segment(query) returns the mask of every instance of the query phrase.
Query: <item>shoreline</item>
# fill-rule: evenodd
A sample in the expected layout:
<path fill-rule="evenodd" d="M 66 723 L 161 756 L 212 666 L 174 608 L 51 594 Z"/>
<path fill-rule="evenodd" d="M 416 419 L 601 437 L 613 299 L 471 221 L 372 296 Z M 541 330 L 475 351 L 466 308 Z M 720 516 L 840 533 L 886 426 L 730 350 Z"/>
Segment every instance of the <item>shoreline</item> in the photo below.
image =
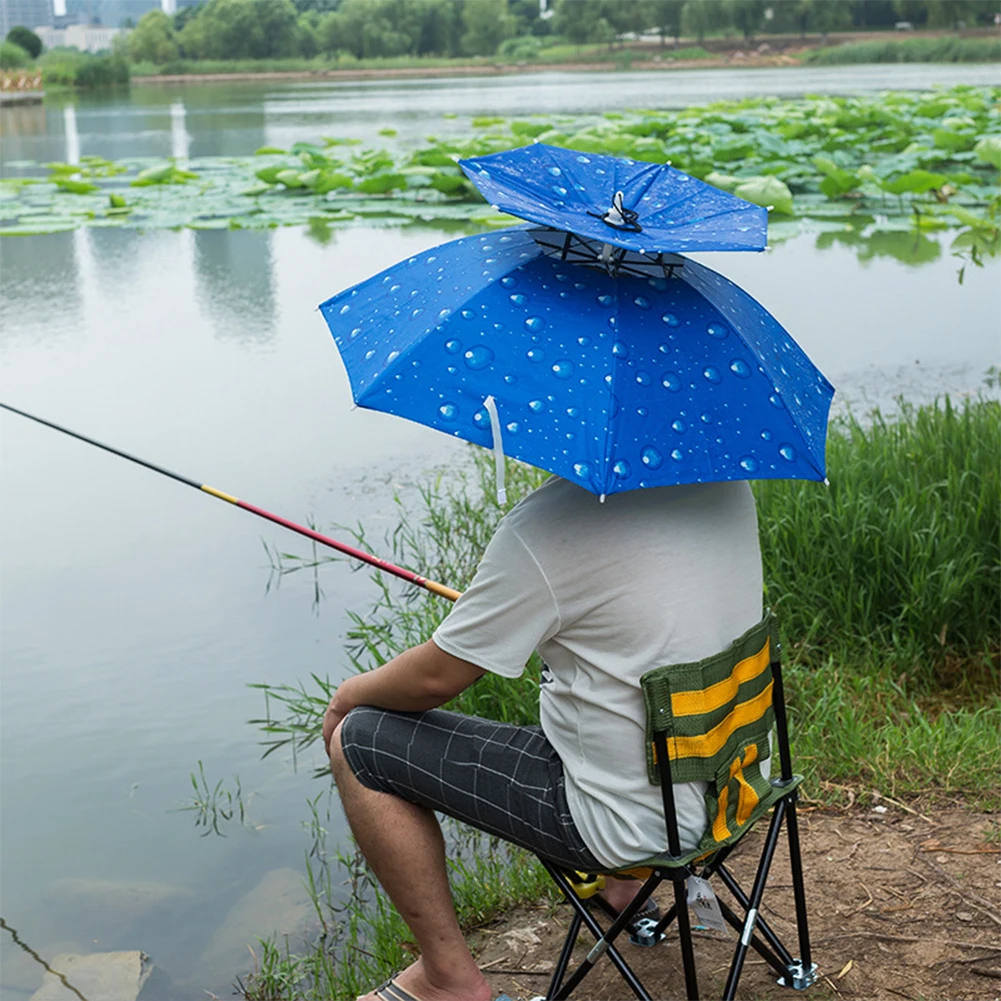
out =
<path fill-rule="evenodd" d="M 609 61 L 589 63 L 492 64 L 488 65 L 462 64 L 454 66 L 311 70 L 141 75 L 132 75 L 131 84 L 211 83 L 228 81 L 341 80 L 445 78 L 452 77 L 520 75 L 549 72 L 604 72 L 669 71 L 696 69 L 797 67 L 803 64 L 797 59 L 785 54 L 766 55 L 751 53 L 739 58 L 733 56 L 707 59 L 687 60 L 666 59 L 659 62 L 645 60 L 639 65 L 624 67 Z"/>
<path fill-rule="evenodd" d="M 585 57 L 565 62 L 531 62 L 505 63 L 457 60 L 451 65 L 280 70 L 133 75 L 132 84 L 210 83 L 228 81 L 249 81 L 422 79 L 482 76 L 492 77 L 536 73 L 630 72 L 702 69 L 801 67 L 805 53 L 846 43 L 874 41 L 904 42 L 920 38 L 930 39 L 954 36 L 960 38 L 997 37 L 1001 34 L 996 28 L 977 28 L 954 32 L 941 29 L 921 30 L 904 33 L 864 31 L 821 36 L 759 35 L 752 39 L 678 39 L 675 45 L 628 45 L 615 50 L 617 57 L 597 60 Z M 675 59 L 671 54 L 693 45 L 703 45 L 711 51 L 710 57 L 697 59 Z"/>

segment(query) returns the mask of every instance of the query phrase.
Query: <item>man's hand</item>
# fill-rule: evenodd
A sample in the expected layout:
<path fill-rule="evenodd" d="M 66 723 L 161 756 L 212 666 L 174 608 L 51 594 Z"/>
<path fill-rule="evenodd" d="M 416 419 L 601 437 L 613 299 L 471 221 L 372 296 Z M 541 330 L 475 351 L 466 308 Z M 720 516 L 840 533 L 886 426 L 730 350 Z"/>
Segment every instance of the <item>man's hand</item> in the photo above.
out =
<path fill-rule="evenodd" d="M 337 726 L 355 705 L 350 696 L 352 685 L 359 676 L 347 679 L 339 685 L 324 714 L 322 728 L 323 741 L 326 754 L 330 757 L 330 744 L 333 733 Z"/>
<path fill-rule="evenodd" d="M 325 749 L 329 757 L 331 738 L 336 727 L 353 708 L 364 705 L 405 712 L 420 712 L 442 705 L 469 686 L 486 672 L 473 664 L 444 652 L 431 639 L 406 651 L 374 670 L 350 677 L 340 684 L 324 715 L 322 730 Z"/>

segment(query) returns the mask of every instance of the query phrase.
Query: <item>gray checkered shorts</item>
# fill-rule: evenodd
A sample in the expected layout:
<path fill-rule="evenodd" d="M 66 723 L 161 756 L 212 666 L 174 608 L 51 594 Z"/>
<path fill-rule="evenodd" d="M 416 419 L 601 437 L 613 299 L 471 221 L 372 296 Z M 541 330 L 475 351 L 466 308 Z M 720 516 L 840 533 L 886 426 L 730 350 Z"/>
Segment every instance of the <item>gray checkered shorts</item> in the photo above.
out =
<path fill-rule="evenodd" d="M 362 784 L 375 791 L 389 793 L 450 816 L 520 846 L 567 868 L 595 871 L 602 868 L 581 839 L 567 806 L 562 763 L 538 726 L 520 727 L 438 709 L 417 713 L 396 712 L 363 706 L 350 710 L 341 729 L 342 749 L 351 770 Z"/>

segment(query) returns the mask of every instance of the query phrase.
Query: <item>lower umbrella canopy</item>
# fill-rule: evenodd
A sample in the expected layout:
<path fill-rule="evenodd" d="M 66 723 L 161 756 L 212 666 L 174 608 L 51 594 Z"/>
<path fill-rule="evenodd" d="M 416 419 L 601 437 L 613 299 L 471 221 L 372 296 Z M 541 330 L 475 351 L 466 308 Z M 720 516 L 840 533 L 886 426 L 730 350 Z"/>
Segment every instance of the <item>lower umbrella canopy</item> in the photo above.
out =
<path fill-rule="evenodd" d="M 603 268 L 563 261 L 539 244 L 527 229 L 519 227 L 455 240 L 414 256 L 330 298 L 320 306 L 346 368 L 356 404 L 397 415 L 485 447 L 502 447 L 504 453 L 570 480 L 600 495 L 671 484 L 763 478 L 825 479 L 826 426 L 834 389 L 776 319 L 749 295 L 717 272 L 680 256 L 659 275 L 609 274 Z"/>

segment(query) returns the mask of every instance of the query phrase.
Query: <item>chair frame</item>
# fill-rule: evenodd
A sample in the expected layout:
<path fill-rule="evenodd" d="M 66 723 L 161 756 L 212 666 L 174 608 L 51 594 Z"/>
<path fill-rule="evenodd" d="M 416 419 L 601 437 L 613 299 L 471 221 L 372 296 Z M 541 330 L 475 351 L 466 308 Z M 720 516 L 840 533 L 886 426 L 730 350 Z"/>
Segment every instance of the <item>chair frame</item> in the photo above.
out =
<path fill-rule="evenodd" d="M 633 922 L 654 890 L 665 880 L 673 882 L 675 903 L 660 919 L 639 919 L 640 935 L 630 936 L 635 945 L 653 945 L 664 939 L 666 930 L 676 919 L 688 1000 L 697 1001 L 699 992 L 687 898 L 686 882 L 689 876 L 718 877 L 745 913 L 742 920 L 721 898 L 719 904 L 724 919 L 739 935 L 722 997 L 724 1001 L 733 1001 L 748 949 L 752 948 L 776 971 L 780 985 L 803 991 L 816 980 L 816 965 L 812 963 L 797 815 L 798 784 L 793 777 L 781 667 L 780 647 L 773 633 L 769 659 L 773 677 L 773 703 L 780 767 L 780 778 L 770 780 L 774 788 L 788 787 L 775 801 L 763 851 L 750 893 L 746 895 L 724 862 L 739 840 L 721 847 L 699 861 L 682 865 L 645 863 L 638 867 L 651 870 L 635 899 L 603 930 L 572 884 L 570 874 L 540 856 L 540 860 L 575 911 L 545 997 L 532 1001 L 561 1001 L 566 1000 L 605 953 L 639 1001 L 654 1001 L 614 944 L 620 933 Z M 788 838 L 800 957 L 794 957 L 759 912 L 763 893 L 783 824 Z M 680 858 L 681 854 L 666 733 L 660 731 L 653 736 L 667 828 L 669 855 Z M 581 928 L 586 926 L 597 942 L 569 977 L 567 972 Z"/>

